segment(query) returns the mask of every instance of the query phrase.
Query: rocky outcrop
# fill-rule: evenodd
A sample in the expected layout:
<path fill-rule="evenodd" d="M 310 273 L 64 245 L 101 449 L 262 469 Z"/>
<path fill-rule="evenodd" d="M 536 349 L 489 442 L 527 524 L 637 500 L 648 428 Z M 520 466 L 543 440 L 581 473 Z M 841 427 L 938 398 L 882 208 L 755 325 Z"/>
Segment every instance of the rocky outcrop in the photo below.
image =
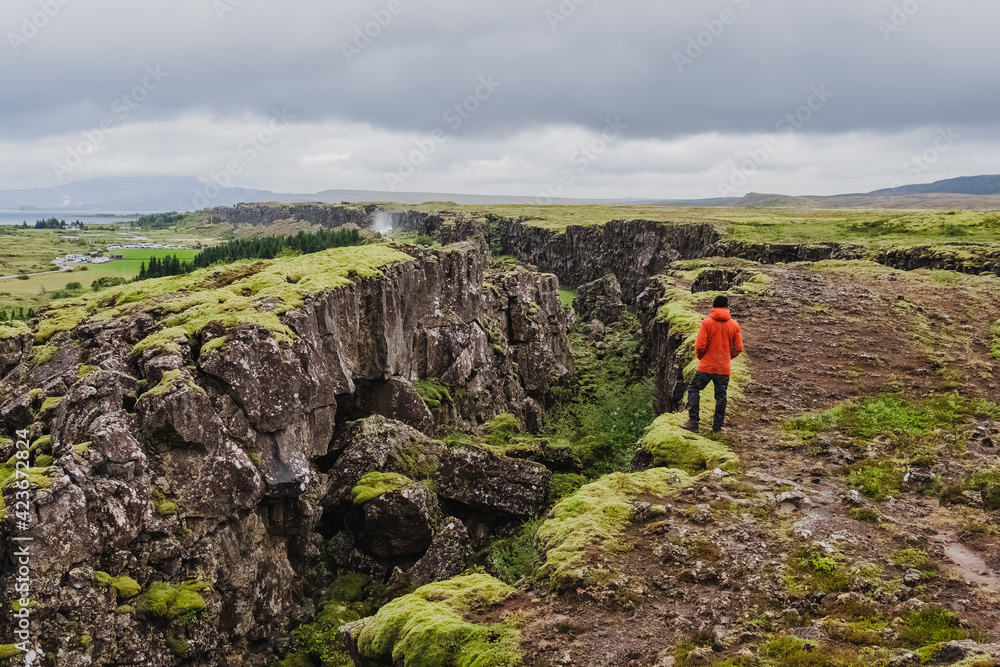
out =
<path fill-rule="evenodd" d="M 226 223 L 234 225 L 268 226 L 279 220 L 286 220 L 290 219 L 328 227 L 336 227 L 348 224 L 353 224 L 363 228 L 369 227 L 378 205 L 370 204 L 363 206 L 347 206 L 318 203 L 290 204 L 240 203 L 232 206 L 204 209 L 211 223 Z"/>
<path fill-rule="evenodd" d="M 764 264 L 803 262 L 813 262 L 827 260 L 854 260 L 866 258 L 867 249 L 864 245 L 848 243 L 817 243 L 813 244 L 791 243 L 760 243 L 728 239 L 718 243 L 712 251 L 719 256 L 740 258 Z"/>
<path fill-rule="evenodd" d="M 581 286 L 576 289 L 573 303 L 573 307 L 579 319 L 585 322 L 597 320 L 604 324 L 609 324 L 617 320 L 624 311 L 625 307 L 622 301 L 622 290 L 616 278 L 612 273 L 598 280 Z"/>
<path fill-rule="evenodd" d="M 681 349 L 686 335 L 671 329 L 670 324 L 658 316 L 660 308 L 665 304 L 665 285 L 660 281 L 653 281 L 639 297 L 637 303 L 643 335 L 643 358 L 654 378 L 654 405 L 658 414 L 678 411 L 684 404 L 684 396 L 687 386 L 683 379 L 684 359 Z"/>
<path fill-rule="evenodd" d="M 580 285 L 597 280 L 609 273 L 614 273 L 621 284 L 623 300 L 631 305 L 646 286 L 648 279 L 661 273 L 673 261 L 707 256 L 719 238 L 719 233 L 712 225 L 705 223 L 668 223 L 643 220 L 614 220 L 602 225 L 582 226 L 569 226 L 560 232 L 514 220 L 504 220 L 501 226 L 501 244 L 504 252 L 536 266 L 542 271 L 554 273 L 565 285 Z"/>
<path fill-rule="evenodd" d="M 357 278 L 339 288 L 313 294 L 280 320 L 294 335 L 280 343 L 266 327 L 247 323 L 233 330 L 216 321 L 193 339 L 182 336 L 133 356 L 133 347 L 164 326 L 139 303 L 127 315 L 110 321 L 92 319 L 53 336 L 42 351 L 28 335 L 4 339 L 0 418 L 7 430 L 26 429 L 36 444 L 31 513 L 26 526 L 15 526 L 11 510 L 0 525 L 4 556 L 11 558 L 13 530 L 43 545 L 32 555 L 32 597 L 47 602 L 32 611 L 32 626 L 49 664 L 84 665 L 266 664 L 271 640 L 313 612 L 312 594 L 323 582 L 318 560 L 324 536 L 336 533 L 352 488 L 367 471 L 400 468 L 436 481 L 451 513 L 487 511 L 506 516 L 536 513 L 544 502 L 549 473 L 542 466 L 472 449 L 450 450 L 395 417 L 432 431 L 411 384 L 429 377 L 452 391 L 447 407 L 437 418 L 471 428 L 502 412 L 535 417 L 548 389 L 572 371 L 556 278 L 521 272 L 484 279 L 484 257 L 466 245 L 438 250 L 411 250 L 413 260 L 385 266 L 380 275 Z M 346 555 L 381 575 L 380 554 L 415 558 L 438 541 L 439 549 L 417 573 L 452 570 L 460 548 L 442 534 L 437 495 L 420 486 L 387 494 L 362 506 L 356 547 Z M 93 572 L 135 579 L 144 595 L 192 602 L 191 612 L 157 615 L 148 596 L 141 605 L 103 592 Z M 7 569 L 0 579 L 6 607 L 13 596 L 14 578 Z M 412 514 L 425 517 L 421 535 L 403 535 L 402 526 L 413 526 Z M 12 487 L 3 494 L 9 511 L 13 506 Z"/>

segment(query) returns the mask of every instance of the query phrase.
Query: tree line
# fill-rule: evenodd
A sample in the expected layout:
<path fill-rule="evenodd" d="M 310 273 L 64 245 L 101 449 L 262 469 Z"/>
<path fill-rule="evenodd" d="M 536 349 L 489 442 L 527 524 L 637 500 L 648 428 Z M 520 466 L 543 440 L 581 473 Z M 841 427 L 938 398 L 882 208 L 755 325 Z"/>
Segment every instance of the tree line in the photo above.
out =
<path fill-rule="evenodd" d="M 270 236 L 251 239 L 236 240 L 204 249 L 191 262 L 179 260 L 176 255 L 162 258 L 151 258 L 148 263 L 143 262 L 135 281 L 184 274 L 219 263 L 230 263 L 245 259 L 267 259 L 313 253 L 332 248 L 363 245 L 367 242 L 357 229 L 336 230 L 323 228 L 314 233 L 299 232 L 296 236 Z"/>
<path fill-rule="evenodd" d="M 0 309 L 0 322 L 24 321 L 26 322 L 35 317 L 36 313 L 35 308 L 27 308 L 20 307 L 16 308 L 11 308 L 9 312 L 5 309 Z"/>

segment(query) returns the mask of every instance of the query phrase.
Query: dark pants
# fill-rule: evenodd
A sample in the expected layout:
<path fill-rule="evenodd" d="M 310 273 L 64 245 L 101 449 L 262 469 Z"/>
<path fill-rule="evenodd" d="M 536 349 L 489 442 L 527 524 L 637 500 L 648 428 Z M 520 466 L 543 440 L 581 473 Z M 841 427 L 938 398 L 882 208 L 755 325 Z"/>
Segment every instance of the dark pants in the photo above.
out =
<path fill-rule="evenodd" d="M 727 393 L 730 377 L 726 375 L 711 374 L 703 373 L 699 371 L 695 375 L 688 389 L 688 405 L 689 419 L 696 422 L 700 420 L 700 392 L 706 388 L 711 381 L 714 385 L 716 404 L 713 425 L 713 430 L 720 430 L 724 423 L 727 404 Z"/>

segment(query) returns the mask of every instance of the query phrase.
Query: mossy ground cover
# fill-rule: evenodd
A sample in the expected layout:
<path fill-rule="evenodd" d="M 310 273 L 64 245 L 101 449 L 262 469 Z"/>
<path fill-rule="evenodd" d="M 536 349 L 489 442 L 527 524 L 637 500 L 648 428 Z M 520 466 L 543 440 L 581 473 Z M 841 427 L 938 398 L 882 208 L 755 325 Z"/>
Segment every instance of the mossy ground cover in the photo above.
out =
<path fill-rule="evenodd" d="M 395 664 L 410 667 L 438 667 L 444 664 L 459 667 L 500 667 L 521 664 L 518 627 L 514 621 L 507 621 L 489 626 L 476 625 L 465 620 L 465 615 L 471 610 L 499 604 L 514 595 L 514 589 L 489 575 L 471 574 L 421 587 L 411 594 L 397 598 L 384 606 L 367 623 L 358 636 L 359 653 L 370 658 L 390 659 Z"/>
<path fill-rule="evenodd" d="M 368 600 L 372 581 L 370 576 L 354 573 L 344 573 L 333 582 L 321 593 L 317 614 L 313 620 L 298 627 L 292 634 L 294 649 L 281 663 L 281 667 L 314 667 L 317 663 L 321 667 L 353 667 L 353 663 L 338 635 L 340 626 L 369 615 L 374 610 Z"/>
<path fill-rule="evenodd" d="M 181 338 L 193 342 L 207 324 L 217 322 L 230 331 L 241 325 L 253 324 L 269 329 L 278 341 L 293 342 L 294 334 L 281 320 L 281 315 L 303 305 L 308 295 L 345 286 L 360 278 L 381 276 L 384 268 L 393 264 L 413 260 L 410 256 L 384 245 L 340 248 L 288 259 L 238 263 L 200 270 L 189 274 L 149 280 L 118 286 L 53 304 L 43 315 L 36 332 L 36 341 L 44 342 L 60 331 L 70 329 L 89 318 L 108 322 L 135 310 L 143 310 L 163 321 L 165 329 L 147 338 L 136 346 L 137 354 L 149 349 L 172 349 Z M 221 336 L 205 346 L 210 349 L 225 342 Z"/>
<path fill-rule="evenodd" d="M 620 536 L 631 523 L 633 516 L 633 501 L 640 496 L 649 495 L 664 498 L 670 498 L 694 481 L 685 471 L 662 468 L 655 468 L 639 473 L 613 473 L 582 487 L 575 493 L 559 502 L 538 529 L 537 540 L 545 557 L 539 575 L 549 579 L 554 588 L 562 588 L 581 581 L 581 569 L 584 565 L 587 548 L 600 547 Z"/>
<path fill-rule="evenodd" d="M 114 590 L 119 600 L 127 600 L 137 596 L 141 591 L 141 587 L 134 579 L 126 575 L 114 577 L 105 572 L 99 571 L 94 571 L 94 581 L 100 585 Z"/>
<path fill-rule="evenodd" d="M 991 353 L 994 358 L 1000 360 L 1000 319 L 991 325 Z"/>
<path fill-rule="evenodd" d="M 719 439 L 712 439 L 680 428 L 680 424 L 687 420 L 686 413 L 663 414 L 651 425 L 642 438 L 640 447 L 652 456 L 656 466 L 679 468 L 692 473 L 719 468 L 729 472 L 735 471 L 739 466 L 739 458 Z"/>
<path fill-rule="evenodd" d="M 634 455 L 638 439 L 657 416 L 653 403 L 653 380 L 636 374 L 634 370 L 638 365 L 639 343 L 639 324 L 634 314 L 626 313 L 621 320 L 607 327 L 603 339 L 607 347 L 603 350 L 597 349 L 590 338 L 579 329 L 569 334 L 576 370 L 572 386 L 553 390 L 559 400 L 559 407 L 552 412 L 541 433 L 551 441 L 570 447 L 584 464 L 583 475 L 592 480 L 609 473 L 627 469 Z"/>

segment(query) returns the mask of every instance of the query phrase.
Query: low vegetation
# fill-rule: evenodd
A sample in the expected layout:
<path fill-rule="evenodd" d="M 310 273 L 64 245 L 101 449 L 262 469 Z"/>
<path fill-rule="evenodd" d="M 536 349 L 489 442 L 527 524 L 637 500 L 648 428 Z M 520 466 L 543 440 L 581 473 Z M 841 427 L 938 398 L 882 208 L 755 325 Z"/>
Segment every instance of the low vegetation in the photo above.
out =
<path fill-rule="evenodd" d="M 520 664 L 519 630 L 513 619 L 489 626 L 476 625 L 463 619 L 470 610 L 499 604 L 516 593 L 504 583 L 485 574 L 471 574 L 421 587 L 411 594 L 396 598 L 381 608 L 364 626 L 357 637 L 359 653 L 371 659 L 381 658 L 410 667 L 436 667 L 444 664 L 459 667 L 497 667 Z"/>
<path fill-rule="evenodd" d="M 560 501 L 537 530 L 537 537 L 544 559 L 540 574 L 549 580 L 554 588 L 563 588 L 581 582 L 587 548 L 599 547 L 619 536 L 632 521 L 634 500 L 644 494 L 666 499 L 673 496 L 694 480 L 684 471 L 661 468 L 655 468 L 641 473 L 615 473 L 607 475 L 581 488 L 574 494 Z"/>

